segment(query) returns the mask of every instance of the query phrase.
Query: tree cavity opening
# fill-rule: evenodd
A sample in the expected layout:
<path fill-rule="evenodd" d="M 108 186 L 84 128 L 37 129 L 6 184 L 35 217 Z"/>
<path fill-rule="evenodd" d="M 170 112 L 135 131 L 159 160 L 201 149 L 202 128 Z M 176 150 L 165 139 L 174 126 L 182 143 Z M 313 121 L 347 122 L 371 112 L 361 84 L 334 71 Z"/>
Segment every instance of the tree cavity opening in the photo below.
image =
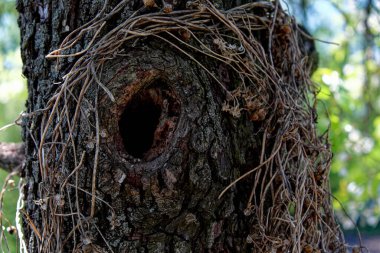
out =
<path fill-rule="evenodd" d="M 126 152 L 136 158 L 143 158 L 145 153 L 147 153 L 152 147 L 154 140 L 154 135 L 158 125 L 162 111 L 161 104 L 157 102 L 159 94 L 157 88 L 153 88 L 144 90 L 133 96 L 125 108 L 119 120 L 119 129 Z"/>

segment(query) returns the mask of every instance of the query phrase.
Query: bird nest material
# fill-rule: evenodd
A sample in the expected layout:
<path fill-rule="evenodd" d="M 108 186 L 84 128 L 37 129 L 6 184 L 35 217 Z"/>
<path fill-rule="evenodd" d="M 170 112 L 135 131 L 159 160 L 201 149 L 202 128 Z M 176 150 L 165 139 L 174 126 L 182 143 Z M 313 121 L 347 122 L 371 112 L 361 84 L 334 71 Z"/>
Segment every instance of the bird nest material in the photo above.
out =
<path fill-rule="evenodd" d="M 262 146 L 259 166 L 240 176 L 221 193 L 220 197 L 241 180 L 253 174 L 252 189 L 245 211 L 246 215 L 255 214 L 257 218 L 253 234 L 247 237 L 247 242 L 253 244 L 257 252 L 345 252 L 344 240 L 334 218 L 328 181 L 329 169 L 332 156 L 326 135 L 318 136 L 316 132 L 316 109 L 315 100 L 316 88 L 310 79 L 312 65 L 300 38 L 307 36 L 281 8 L 277 2 L 259 2 L 246 4 L 226 11 L 219 10 L 208 0 L 191 2 L 184 11 L 167 8 L 160 12 L 142 13 L 138 11 L 117 25 L 108 23 L 110 19 L 122 11 L 128 1 L 124 0 L 110 11 L 107 4 L 94 19 L 68 35 L 59 48 L 46 56 L 59 62 L 63 58 L 75 59 L 72 67 L 66 74 L 56 93 L 50 100 L 43 114 L 41 135 L 33 137 L 40 140 L 38 158 L 43 185 L 40 189 L 42 198 L 35 203 L 43 210 L 55 210 L 51 212 L 42 212 L 42 231 L 38 230 L 30 219 L 26 219 L 31 228 L 40 240 L 39 245 L 43 252 L 56 252 L 71 238 L 85 237 L 84 224 L 90 220 L 74 210 L 80 210 L 78 199 L 70 199 L 70 192 L 75 191 L 74 198 L 78 198 L 78 191 L 91 195 L 91 218 L 94 214 L 97 203 L 109 205 L 97 196 L 96 181 L 98 166 L 100 137 L 98 107 L 98 94 L 92 104 L 85 97 L 90 89 L 106 93 L 111 101 L 115 100 L 113 94 L 101 81 L 100 77 L 105 63 L 123 54 L 126 45 L 133 45 L 146 38 L 159 40 L 190 59 L 203 69 L 218 84 L 225 94 L 223 109 L 235 118 L 246 112 L 250 120 L 262 123 Z M 90 129 L 94 137 L 93 148 L 92 187 L 89 193 L 77 185 L 79 172 L 83 167 L 86 151 L 78 152 L 76 137 L 79 131 L 79 121 L 82 116 L 88 117 L 87 126 L 82 121 L 80 129 Z M 239 79 L 239 86 L 229 91 L 212 71 L 199 60 L 199 56 L 218 62 L 223 62 Z M 65 216 L 72 218 L 72 231 L 63 239 L 59 233 Z M 76 51 L 78 45 L 83 38 L 91 38 L 85 50 Z M 74 160 L 75 168 L 70 170 L 64 166 L 69 158 Z M 60 213 L 65 202 L 69 202 L 71 213 Z M 104 27 L 115 26 L 108 32 L 104 32 Z M 273 186 L 280 190 L 273 191 Z"/>

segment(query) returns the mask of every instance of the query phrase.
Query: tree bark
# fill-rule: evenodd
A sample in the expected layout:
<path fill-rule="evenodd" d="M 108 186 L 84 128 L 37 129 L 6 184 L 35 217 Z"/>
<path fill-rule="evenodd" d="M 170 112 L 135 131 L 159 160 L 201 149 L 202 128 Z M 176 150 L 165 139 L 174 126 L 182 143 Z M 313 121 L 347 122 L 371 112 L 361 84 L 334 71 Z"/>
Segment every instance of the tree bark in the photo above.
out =
<path fill-rule="evenodd" d="M 252 252 L 256 247 L 246 239 L 254 232 L 255 217 L 247 214 L 246 206 L 251 192 L 253 175 L 248 176 L 219 198 L 219 194 L 235 179 L 259 165 L 263 135 L 261 122 L 249 120 L 249 115 L 242 114 L 241 118 L 233 118 L 223 111 L 224 96 L 209 74 L 192 60 L 158 40 L 144 40 L 128 48 L 123 55 L 104 64 L 101 80 L 114 97 L 112 102 L 106 92 L 97 93 L 97 88 L 89 88 L 85 96 L 80 118 L 78 131 L 72 132 L 67 128 L 60 134 L 67 139 L 72 135 L 76 153 L 68 152 L 66 158 L 56 167 L 44 166 L 38 154 L 50 145 L 59 145 L 51 135 L 53 128 L 46 133 L 40 126 L 46 124 L 45 109 L 51 108 L 50 99 L 56 95 L 65 70 L 72 68 L 76 62 L 71 58 L 59 59 L 59 72 L 57 62 L 44 58 L 51 52 L 57 49 L 68 34 L 89 21 L 102 12 L 103 2 L 86 0 L 76 1 L 38 1 L 18 0 L 17 5 L 22 38 L 21 48 L 24 65 L 23 73 L 28 79 L 28 116 L 24 118 L 23 132 L 26 149 L 26 164 L 21 175 L 27 180 L 24 189 L 25 213 L 23 217 L 24 234 L 29 252 Z M 125 6 L 118 18 L 112 21 L 117 25 L 137 11 L 143 12 L 160 11 L 165 5 L 159 2 L 153 9 L 143 8 L 143 1 L 131 0 Z M 204 58 L 204 65 L 216 72 L 228 88 L 234 89 L 236 74 L 227 72 L 225 64 L 212 62 Z M 219 1 L 214 4 L 226 9 L 251 1 Z M 174 9 L 186 9 L 187 1 L 168 1 Z M 94 137 L 86 126 L 88 121 L 96 123 L 99 133 Z M 83 37 L 75 51 L 80 51 L 90 44 L 91 38 Z M 86 112 L 92 112 L 93 108 L 98 111 L 97 118 L 86 117 Z M 109 1 L 106 11 L 117 5 L 116 1 Z M 69 111 L 73 112 L 76 104 L 69 104 Z M 109 31 L 116 25 L 104 28 Z M 54 179 L 44 176 L 54 174 Z"/>

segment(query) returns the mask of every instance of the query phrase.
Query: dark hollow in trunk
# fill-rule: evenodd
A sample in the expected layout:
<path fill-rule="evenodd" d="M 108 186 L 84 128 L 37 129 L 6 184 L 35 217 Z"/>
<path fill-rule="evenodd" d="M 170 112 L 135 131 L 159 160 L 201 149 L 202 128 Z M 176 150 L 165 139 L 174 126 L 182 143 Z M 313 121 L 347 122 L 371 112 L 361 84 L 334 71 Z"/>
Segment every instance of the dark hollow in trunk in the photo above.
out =
<path fill-rule="evenodd" d="M 161 114 L 161 105 L 156 103 L 150 93 L 156 92 L 151 89 L 149 90 L 145 90 L 134 96 L 124 110 L 119 121 L 119 130 L 121 135 L 122 135 L 124 147 L 129 154 L 137 158 L 142 158 L 145 153 L 152 147 L 153 143 L 154 134 L 157 128 Z"/>

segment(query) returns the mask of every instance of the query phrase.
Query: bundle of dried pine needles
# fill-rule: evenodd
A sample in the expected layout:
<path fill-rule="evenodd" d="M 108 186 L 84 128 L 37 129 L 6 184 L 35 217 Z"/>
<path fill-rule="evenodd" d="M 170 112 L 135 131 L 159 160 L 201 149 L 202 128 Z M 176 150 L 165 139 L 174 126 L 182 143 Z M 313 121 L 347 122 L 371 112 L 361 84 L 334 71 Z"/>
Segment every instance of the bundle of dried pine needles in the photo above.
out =
<path fill-rule="evenodd" d="M 341 234 L 334 218 L 328 181 L 331 153 L 326 136 L 318 136 L 316 132 L 315 94 L 316 88 L 310 80 L 310 60 L 302 47 L 302 33 L 293 19 L 284 12 L 277 2 L 260 2 L 247 4 L 225 11 L 219 10 L 207 0 L 195 1 L 184 10 L 158 12 L 142 14 L 137 12 L 108 32 L 103 32 L 111 17 L 121 12 L 128 1 L 124 0 L 109 12 L 105 11 L 107 6 L 90 22 L 74 31 L 65 39 L 60 47 L 46 57 L 58 60 L 66 56 L 77 59 L 44 110 L 41 136 L 35 136 L 39 144 L 38 159 L 43 185 L 40 189 L 42 198 L 37 204 L 42 210 L 42 231 L 38 231 L 33 223 L 29 224 L 40 239 L 39 244 L 43 252 L 57 252 L 69 240 L 86 236 L 85 225 L 94 214 L 96 206 L 100 202 L 106 203 L 96 195 L 96 182 L 99 154 L 99 135 L 98 94 L 95 101 L 88 101 L 86 94 L 91 89 L 106 93 L 110 100 L 115 101 L 113 94 L 101 81 L 100 77 L 105 63 L 122 55 L 127 45 L 132 45 L 145 38 L 159 40 L 176 50 L 196 63 L 218 83 L 226 96 L 222 109 L 236 118 L 246 112 L 252 121 L 262 122 L 262 150 L 260 156 L 260 165 L 236 179 L 221 195 L 240 180 L 253 174 L 252 189 L 244 214 L 257 216 L 257 222 L 252 230 L 256 232 L 247 238 L 258 252 L 346 252 Z M 79 172 L 83 168 L 87 151 L 78 151 L 77 134 L 87 128 L 94 136 L 93 146 L 92 189 L 90 193 L 77 185 Z M 199 54 L 213 61 L 225 63 L 239 78 L 239 86 L 229 91 L 212 71 L 198 59 Z M 78 191 L 91 196 L 91 216 L 85 218 L 81 213 Z M 63 239 L 60 234 L 64 221 L 63 217 L 71 217 L 72 231 Z M 84 50 L 76 52 L 75 47 L 83 37 L 92 38 Z M 75 169 L 67 168 L 67 159 L 74 159 Z M 69 207 L 70 213 L 64 213 L 64 206 Z M 77 248 L 84 243 L 76 242 Z M 85 116 L 89 121 L 79 120 Z"/>

